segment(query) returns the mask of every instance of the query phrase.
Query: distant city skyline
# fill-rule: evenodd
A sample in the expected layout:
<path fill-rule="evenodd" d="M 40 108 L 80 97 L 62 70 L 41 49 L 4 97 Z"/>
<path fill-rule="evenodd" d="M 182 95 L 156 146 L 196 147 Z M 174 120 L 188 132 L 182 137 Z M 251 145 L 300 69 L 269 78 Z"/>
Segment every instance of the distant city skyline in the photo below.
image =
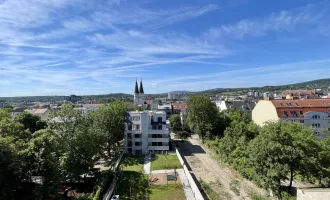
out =
<path fill-rule="evenodd" d="M 223 1 L 213 0 L 162 0 L 158 1 L 136 0 L 97 0 L 90 2 L 82 0 L 50 0 L 46 1 L 34 0 L 29 1 L 11 0 L 0 1 L 0 22 L 2 26 L 0 33 L 0 96 L 19 96 L 68 95 L 72 94 L 83 95 L 117 93 L 133 94 L 135 81 L 142 79 L 145 94 L 164 93 L 172 91 L 198 91 L 217 88 L 247 87 L 288 84 L 326 78 L 330 78 L 330 27 L 328 22 L 330 18 L 330 3 L 323 1 L 294 0 L 290 1 L 236 0 Z"/>

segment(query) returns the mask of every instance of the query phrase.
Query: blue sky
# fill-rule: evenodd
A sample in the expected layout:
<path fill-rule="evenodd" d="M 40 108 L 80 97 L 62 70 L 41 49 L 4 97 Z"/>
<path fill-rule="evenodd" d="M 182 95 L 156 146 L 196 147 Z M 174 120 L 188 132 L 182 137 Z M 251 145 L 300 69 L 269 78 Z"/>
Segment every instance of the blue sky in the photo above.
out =
<path fill-rule="evenodd" d="M 323 78 L 330 78 L 330 4 L 326 1 L 286 0 L 268 1 L 260 0 L 94 0 L 0 0 L 0 96 L 65 95 L 103 94 L 120 92 L 133 93 L 135 79 L 143 78 L 145 93 L 158 93 L 179 90 L 195 91 L 223 87 L 243 87 L 286 84 Z"/>

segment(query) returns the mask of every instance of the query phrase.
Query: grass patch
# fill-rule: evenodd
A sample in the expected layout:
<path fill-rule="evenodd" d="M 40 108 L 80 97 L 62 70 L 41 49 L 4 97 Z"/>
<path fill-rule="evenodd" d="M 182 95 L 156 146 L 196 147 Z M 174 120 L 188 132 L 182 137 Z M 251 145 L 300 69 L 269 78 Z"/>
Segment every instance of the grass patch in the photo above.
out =
<path fill-rule="evenodd" d="M 123 171 L 123 176 L 119 184 L 118 193 L 120 195 L 120 199 L 124 200 L 137 199 L 146 199 L 146 198 L 149 194 L 148 179 L 147 175 L 142 174 L 141 172 L 131 171 Z"/>
<path fill-rule="evenodd" d="M 176 155 L 152 155 L 151 170 L 156 170 L 171 169 L 175 169 L 182 168 L 181 164 L 178 159 Z"/>
<path fill-rule="evenodd" d="M 240 182 L 238 180 L 234 180 L 230 182 L 230 188 L 236 195 L 240 196 L 240 192 L 239 188 L 240 186 Z"/>
<path fill-rule="evenodd" d="M 128 155 L 130 156 L 125 156 L 122 161 L 120 166 L 122 167 L 122 171 L 130 171 L 141 172 L 143 171 L 144 159 L 144 155 Z"/>
<path fill-rule="evenodd" d="M 185 200 L 186 198 L 184 193 L 182 184 L 174 184 L 172 185 L 153 186 L 150 187 L 150 194 L 149 199 L 152 200 L 167 200 L 171 199 L 180 200 Z"/>
<path fill-rule="evenodd" d="M 211 186 L 211 185 L 207 183 L 200 179 L 199 181 L 204 192 L 208 197 L 211 200 L 224 200 L 231 199 L 231 195 L 227 192 L 224 190 L 219 188 L 219 190 L 218 192 L 214 191 Z M 218 183 L 213 183 L 211 184 L 215 184 L 219 187 L 221 185 Z"/>
<path fill-rule="evenodd" d="M 266 197 L 261 195 L 254 192 L 251 194 L 251 200 L 268 200 L 270 199 Z"/>

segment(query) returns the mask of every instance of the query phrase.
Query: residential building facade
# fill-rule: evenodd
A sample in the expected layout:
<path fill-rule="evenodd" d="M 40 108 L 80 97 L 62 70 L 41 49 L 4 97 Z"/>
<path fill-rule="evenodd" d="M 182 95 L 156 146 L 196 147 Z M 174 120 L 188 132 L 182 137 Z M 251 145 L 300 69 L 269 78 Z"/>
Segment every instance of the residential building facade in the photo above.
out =
<path fill-rule="evenodd" d="M 125 127 L 125 153 L 130 154 L 146 154 L 150 153 L 159 154 L 165 154 L 169 149 L 170 132 L 166 124 L 166 113 L 163 111 L 137 111 L 135 112 L 129 112 L 126 120 Z"/>
<path fill-rule="evenodd" d="M 330 99 L 305 99 L 289 100 L 263 100 L 259 101 L 255 107 L 252 112 L 252 118 L 255 123 L 261 126 L 270 121 L 277 121 L 281 119 L 284 120 L 296 122 L 303 124 L 303 125 L 312 127 L 314 129 L 314 133 L 318 135 L 325 131 L 330 131 Z"/>
<path fill-rule="evenodd" d="M 26 111 L 34 115 L 35 115 L 39 116 L 41 120 L 47 120 L 49 119 L 50 109 L 46 108 L 40 108 L 42 109 L 38 108 L 40 109 L 36 109 L 26 110 Z"/>

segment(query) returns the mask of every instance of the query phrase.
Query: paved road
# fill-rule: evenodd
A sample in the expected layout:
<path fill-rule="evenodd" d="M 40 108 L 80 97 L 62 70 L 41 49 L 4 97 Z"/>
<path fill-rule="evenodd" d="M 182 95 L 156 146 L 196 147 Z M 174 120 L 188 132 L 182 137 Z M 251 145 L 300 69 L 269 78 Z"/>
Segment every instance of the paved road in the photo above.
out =
<path fill-rule="evenodd" d="M 148 154 L 146 156 L 145 154 L 144 165 L 144 173 L 146 174 L 150 174 L 151 170 L 151 156 L 152 155 Z"/>

